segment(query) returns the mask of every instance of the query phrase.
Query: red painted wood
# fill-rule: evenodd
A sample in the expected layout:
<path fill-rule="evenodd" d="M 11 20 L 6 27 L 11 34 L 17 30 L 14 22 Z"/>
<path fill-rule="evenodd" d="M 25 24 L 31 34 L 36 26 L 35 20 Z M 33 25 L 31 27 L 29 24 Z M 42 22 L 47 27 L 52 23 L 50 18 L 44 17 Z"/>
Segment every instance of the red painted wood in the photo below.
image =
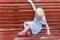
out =
<path fill-rule="evenodd" d="M 23 13 L 19 12 L 0 12 L 0 17 L 1 21 L 3 19 L 8 19 L 9 20 L 10 18 L 13 19 L 11 18 L 15 19 L 13 18 L 18 19 L 20 18 L 21 19 L 29 18 L 33 18 L 34 17 L 34 13 L 32 12 L 21 12 Z M 46 18 L 58 18 L 56 19 L 60 18 L 60 13 L 57 12 L 53 13 L 48 13 L 50 12 L 46 13 L 45 12 Z M 25 16 L 26 16 L 26 17 L 25 18 Z"/>
<path fill-rule="evenodd" d="M 36 39 L 41 40 L 41 39 L 45 40 L 43 39 L 47 40 L 45 39 L 49 40 L 48 39 L 52 40 L 53 38 L 53 40 L 58 39 L 60 39 L 60 31 L 58 30 L 51 30 L 51 35 L 47 35 L 46 32 L 46 30 L 42 30 L 41 33 L 37 34 L 39 35 L 34 35 L 21 37 L 17 37 L 17 33 L 21 31 L 17 29 L 18 30 L 13 30 L 7 31 L 10 29 L 6 30 L 2 29 L 4 30 L 0 30 L 0 40 L 14 40 L 15 38 L 19 38 L 21 40 L 38 40 Z"/>
<path fill-rule="evenodd" d="M 36 6 L 36 7 L 40 7 L 40 6 L 44 9 L 47 20 L 48 23 L 50 28 L 50 31 L 51 31 L 51 35 L 48 35 L 46 34 L 46 27 L 43 25 L 43 30 L 37 35 L 26 36 L 26 37 L 17 37 L 17 33 L 23 30 L 23 24 L 25 21 L 27 21 L 27 20 L 33 20 L 34 14 L 33 10 L 30 3 L 27 2 L 27 0 L 0 0 L 0 2 L 3 2 L 3 3 L 0 3 L 0 40 L 14 40 L 15 38 L 17 38 L 17 40 L 60 40 L 60 3 L 54 3 L 54 2 L 60 2 L 60 0 L 32 0 Z M 52 3 L 47 3 L 47 2 L 52 2 Z M 42 2 L 41 4 L 40 2 Z M 35 3 L 35 2 L 37 2 Z M 5 3 L 4 2 L 5 2 Z M 6 3 L 7 2 L 7 3 Z M 17 2 L 17 3 L 16 2 Z M 19 2 L 19 3 L 18 3 Z M 25 2 L 25 3 L 24 2 Z M 39 2 L 39 3 L 38 2 Z M 44 2 L 45 2 L 45 3 Z M 5 28 L 5 29 L 4 29 Z"/>
<path fill-rule="evenodd" d="M 27 2 L 27 0 L 0 0 L 0 2 Z M 31 1 L 38 2 L 60 2 L 60 0 L 33 0 Z"/>
<path fill-rule="evenodd" d="M 21 23 L 21 25 L 24 21 L 28 21 L 26 20 L 28 19 L 21 20 L 22 19 L 18 20 L 0 20 L 0 24 L 16 24 Z M 60 23 L 60 19 L 47 19 L 47 22 L 50 23 Z M 30 20 L 28 18 L 29 21 L 32 21 L 31 17 Z"/>
<path fill-rule="evenodd" d="M 0 3 L 0 6 L 7 6 L 7 7 L 11 6 L 15 7 L 13 6 L 17 7 L 16 6 L 20 7 L 24 6 L 23 7 L 31 6 L 31 4 L 29 3 Z M 60 3 L 33 3 L 37 6 L 41 6 L 39 5 L 43 6 L 59 6 L 60 4 Z M 53 7 L 53 8 L 54 8 L 55 7 Z M 58 7 L 58 8 L 59 8 L 60 7 Z"/>
<path fill-rule="evenodd" d="M 16 27 L 19 28 L 19 25 L 16 24 L 23 24 L 23 22 L 28 20 L 33 20 L 33 17 L 34 17 L 34 12 L 33 11 L 30 11 L 30 10 L 32 10 L 32 8 L 20 8 L 20 11 L 14 11 L 14 10 L 19 10 L 19 7 L 14 7 L 14 8 L 13 7 L 6 7 L 6 8 L 5 7 L 1 7 L 2 12 L 0 12 L 0 28 L 16 28 Z M 60 18 L 60 12 L 58 12 L 60 9 L 54 8 L 54 9 L 53 8 L 48 9 L 47 8 L 43 10 L 47 10 L 47 11 L 45 11 L 45 15 L 46 15 L 47 21 L 48 22 L 50 27 L 54 28 L 54 29 L 59 29 L 60 27 L 59 26 L 60 26 L 59 22 L 60 22 L 60 19 L 59 18 Z M 12 11 L 7 12 L 8 10 L 12 10 Z M 23 27 L 23 25 L 20 25 L 21 28 Z M 54 10 L 54 11 L 48 11 L 48 10 Z M 26 10 L 29 10 L 29 11 L 26 11 Z M 4 12 L 3 10 L 5 10 Z M 55 12 L 55 11 L 57 11 Z M 32 16 L 30 17 L 30 16 Z M 21 10 L 22 10 L 22 11 Z M 24 11 L 23 10 L 24 10 Z M 13 12 L 12 12 L 13 11 Z M 11 24 L 12 24 L 12 25 Z M 12 26 L 12 27 L 11 27 Z M 22 26 L 22 27 L 21 26 Z"/>

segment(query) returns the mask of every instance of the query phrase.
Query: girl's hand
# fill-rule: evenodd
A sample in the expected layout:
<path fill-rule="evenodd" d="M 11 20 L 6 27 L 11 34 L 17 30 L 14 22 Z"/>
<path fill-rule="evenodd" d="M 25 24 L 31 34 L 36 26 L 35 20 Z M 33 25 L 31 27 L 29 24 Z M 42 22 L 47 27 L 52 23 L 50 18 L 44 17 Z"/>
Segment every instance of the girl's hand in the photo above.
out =
<path fill-rule="evenodd" d="M 47 31 L 47 34 L 50 35 L 51 35 L 50 31 Z"/>
<path fill-rule="evenodd" d="M 32 2 L 32 0 L 28 0 L 28 2 Z"/>

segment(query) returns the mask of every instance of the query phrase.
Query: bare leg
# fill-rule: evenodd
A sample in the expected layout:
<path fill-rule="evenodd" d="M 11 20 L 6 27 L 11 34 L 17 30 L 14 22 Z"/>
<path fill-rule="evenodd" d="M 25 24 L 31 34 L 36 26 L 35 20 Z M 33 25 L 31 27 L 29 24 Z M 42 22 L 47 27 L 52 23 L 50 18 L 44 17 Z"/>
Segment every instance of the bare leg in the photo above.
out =
<path fill-rule="evenodd" d="M 31 32 L 27 30 L 30 30 L 29 24 L 28 26 L 24 21 L 24 30 L 21 32 L 18 33 L 18 35 L 21 35 L 22 32 L 24 33 L 23 36 L 26 32 L 28 36 L 29 34 L 30 36 Z"/>
<path fill-rule="evenodd" d="M 30 25 L 27 25 L 24 21 L 24 28 L 25 30 L 27 26 L 28 27 L 31 28 L 28 26 Z M 31 34 L 30 28 L 29 30 L 27 32 L 28 35 L 32 35 Z"/>
<path fill-rule="evenodd" d="M 24 30 L 27 26 L 27 25 L 24 21 Z"/>
<path fill-rule="evenodd" d="M 22 31 L 24 32 L 28 32 L 26 31 L 30 30 L 30 28 L 28 24 L 27 27 Z"/>

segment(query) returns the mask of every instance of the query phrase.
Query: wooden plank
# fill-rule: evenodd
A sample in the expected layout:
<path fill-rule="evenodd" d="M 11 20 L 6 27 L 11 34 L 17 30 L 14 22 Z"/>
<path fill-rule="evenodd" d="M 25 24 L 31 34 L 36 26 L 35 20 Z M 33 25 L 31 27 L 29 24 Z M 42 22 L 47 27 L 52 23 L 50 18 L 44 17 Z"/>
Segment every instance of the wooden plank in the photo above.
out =
<path fill-rule="evenodd" d="M 24 28 L 23 25 L 24 24 L 0 24 L 0 28 L 9 28 L 7 29 L 12 28 Z M 51 30 L 52 29 L 60 29 L 60 24 L 55 24 L 57 23 L 51 24 L 53 23 L 48 23 Z M 46 29 L 45 25 L 44 27 L 43 25 L 44 28 L 42 29 Z"/>
<path fill-rule="evenodd" d="M 11 34 L 12 31 L 12 35 L 14 32 L 15 34 L 23 30 L 24 29 L 17 28 L 13 28 L 11 29 L 0 29 L 0 33 L 3 33 L 1 34 L 6 35 Z M 55 36 L 55 34 L 60 34 L 59 31 L 60 33 L 60 30 L 49 30 L 51 31 L 51 35 L 50 36 L 54 34 Z M 35 34 L 36 37 L 41 35 L 42 34 L 46 34 L 46 30 L 41 30 L 41 32 L 36 36 Z M 45 35 L 48 36 L 50 35 Z M 33 36 L 32 34 L 31 36 Z M 60 36 L 60 35 L 59 35 L 59 36 Z"/>
<path fill-rule="evenodd" d="M 0 2 L 27 2 L 27 0 L 0 0 Z M 60 0 L 32 0 L 35 2 L 60 2 Z"/>
<path fill-rule="evenodd" d="M 1 19 L 0 24 L 15 24 L 22 23 L 26 21 L 32 21 L 34 19 L 27 19 L 29 20 L 25 19 L 23 20 L 8 20 L 10 21 L 6 20 L 4 20 L 2 21 Z M 50 23 L 60 23 L 60 19 L 47 19 L 47 22 Z"/>
<path fill-rule="evenodd" d="M 28 8 L 32 6 L 31 5 L 30 3 L 11 3 L 7 2 L 9 3 L 0 3 L 0 7 L 25 7 L 25 9 L 28 5 Z M 40 6 L 44 6 L 42 7 L 46 6 L 46 8 L 60 8 L 60 3 L 34 3 L 37 7 Z"/>
<path fill-rule="evenodd" d="M 33 17 L 27 17 L 29 16 L 25 17 L 26 18 L 22 17 L 18 18 L 20 17 L 0 17 L 0 21 L 14 21 L 23 20 L 27 21 L 28 20 L 33 20 Z M 52 19 L 52 18 L 57 20 L 57 22 L 60 18 L 58 17 L 54 18 L 56 17 L 51 17 L 48 19 Z"/>
<path fill-rule="evenodd" d="M 28 16 L 29 18 L 29 16 L 33 17 L 34 16 L 34 12 L 0 12 L 0 17 L 23 17 Z M 60 13 L 58 12 L 45 12 L 46 17 L 52 17 L 56 18 L 57 16 L 57 19 L 60 15 Z"/>
<path fill-rule="evenodd" d="M 36 39 L 40 40 L 43 39 L 41 40 L 47 39 L 51 39 L 55 40 L 56 39 L 60 39 L 60 32 L 59 34 L 60 31 L 58 30 L 49 30 L 51 31 L 51 35 L 47 35 L 46 32 L 46 30 L 42 30 L 38 35 L 33 35 L 21 37 L 17 37 L 17 33 L 20 32 L 20 29 L 0 29 L 0 39 L 3 40 L 11 40 L 18 39 L 22 38 L 20 39 L 32 40 L 36 40 Z M 44 35 L 44 36 L 43 37 L 43 35 Z M 9 38 L 9 36 L 10 36 L 10 37 Z"/>
<path fill-rule="evenodd" d="M 44 32 L 46 33 L 46 31 L 45 31 L 41 32 L 37 35 L 32 35 L 24 37 L 17 37 L 14 39 L 20 40 L 21 39 L 26 40 L 24 39 L 29 40 L 30 38 L 30 40 L 34 40 L 39 39 L 37 40 L 42 40 L 46 39 L 44 40 L 49 39 L 51 40 L 60 39 L 59 34 L 58 33 L 60 32 L 56 32 L 58 30 L 55 30 L 55 32 L 54 34 L 54 30 L 50 30 L 52 34 L 50 35 L 44 34 Z M 43 35 L 44 35 L 44 36 L 43 37 Z M 28 39 L 28 37 L 29 37 L 29 38 Z M 32 37 L 33 38 L 31 38 L 31 37 Z M 35 38 L 36 38 L 36 39 L 35 39 Z"/>
<path fill-rule="evenodd" d="M 3 7 L 0 7 L 0 10 L 31 10 L 32 8 L 31 5 L 26 5 L 26 6 L 23 5 L 19 7 L 14 7 L 14 6 L 10 7 L 8 6 L 8 7 L 5 7 L 3 6 Z M 50 6 L 48 5 L 48 6 L 47 5 L 43 5 L 43 6 L 40 5 L 36 5 L 37 7 L 41 7 L 44 8 L 48 10 L 49 8 L 54 9 L 55 8 L 55 10 L 59 10 L 60 9 L 60 6 L 54 6 L 54 5 L 53 6 L 51 5 Z M 15 5 L 16 6 L 16 5 Z M 27 7 L 28 6 L 28 7 Z M 59 9 L 58 8 L 59 8 Z"/>

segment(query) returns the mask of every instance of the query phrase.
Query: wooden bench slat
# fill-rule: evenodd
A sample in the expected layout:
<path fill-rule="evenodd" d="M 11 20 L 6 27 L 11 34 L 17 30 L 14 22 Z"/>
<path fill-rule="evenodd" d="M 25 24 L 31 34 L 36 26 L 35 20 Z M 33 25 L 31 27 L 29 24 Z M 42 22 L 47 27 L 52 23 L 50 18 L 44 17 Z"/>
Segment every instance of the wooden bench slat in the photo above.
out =
<path fill-rule="evenodd" d="M 33 0 L 33 2 L 60 2 L 60 0 L 45 0 L 47 1 L 43 0 Z M 24 0 L 0 0 L 0 2 L 27 2 L 27 0 L 22 1 Z"/>

